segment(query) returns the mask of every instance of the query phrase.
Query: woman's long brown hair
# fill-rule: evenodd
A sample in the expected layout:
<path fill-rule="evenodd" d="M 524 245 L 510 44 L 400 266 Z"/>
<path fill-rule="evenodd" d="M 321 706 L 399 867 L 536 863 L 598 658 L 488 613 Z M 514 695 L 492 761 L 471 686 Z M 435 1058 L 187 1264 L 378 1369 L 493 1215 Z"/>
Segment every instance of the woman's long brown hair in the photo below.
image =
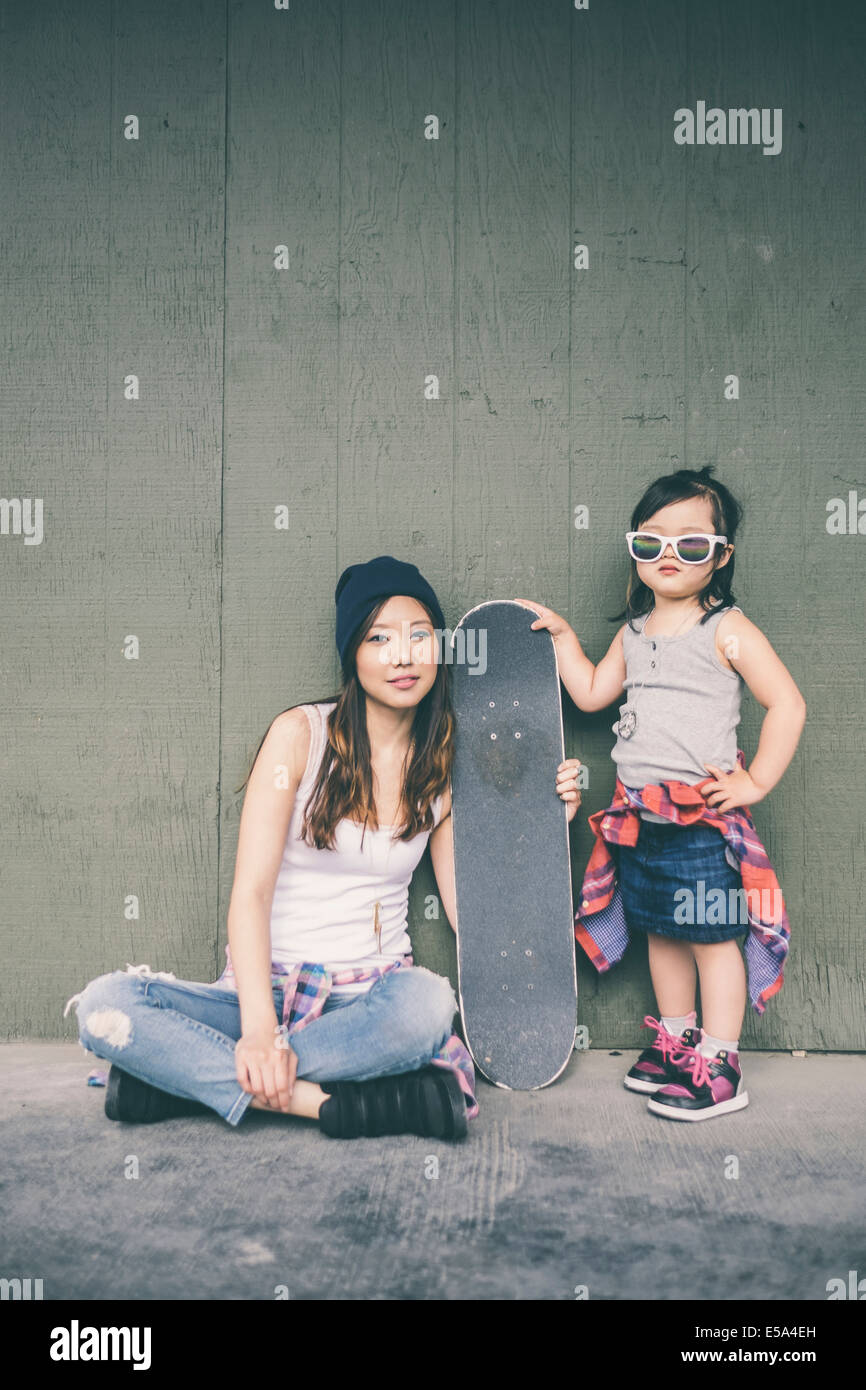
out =
<path fill-rule="evenodd" d="M 387 599 L 382 601 L 355 633 L 347 649 L 342 669 L 342 688 L 339 693 L 311 703 L 336 703 L 326 722 L 326 744 L 313 788 L 307 801 L 298 838 L 318 848 L 334 848 L 336 826 L 343 817 L 378 830 L 372 779 L 371 755 L 366 720 L 366 696 L 356 673 L 355 655 Z M 450 694 L 450 669 L 440 652 L 434 684 L 416 708 L 404 772 L 401 818 L 394 838 L 404 841 L 433 828 L 432 802 L 448 787 L 454 751 L 455 720 Z"/>

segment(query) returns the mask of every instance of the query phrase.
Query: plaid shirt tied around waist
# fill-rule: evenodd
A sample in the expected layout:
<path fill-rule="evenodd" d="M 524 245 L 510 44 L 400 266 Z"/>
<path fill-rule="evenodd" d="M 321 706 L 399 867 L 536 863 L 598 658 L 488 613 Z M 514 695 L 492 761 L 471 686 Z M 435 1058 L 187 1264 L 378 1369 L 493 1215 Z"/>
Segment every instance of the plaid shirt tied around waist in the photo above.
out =
<path fill-rule="evenodd" d="M 789 949 L 790 927 L 779 883 L 757 833 L 748 807 L 737 807 L 723 813 L 706 803 L 700 789 L 715 779 L 710 776 L 693 785 L 674 780 L 644 786 L 641 790 L 625 788 L 617 776 L 612 804 L 587 819 L 597 839 L 586 868 L 575 920 L 575 936 L 600 974 L 621 959 L 629 939 L 614 858 L 608 843 L 632 846 L 637 843 L 642 808 L 683 826 L 703 822 L 720 830 L 737 861 L 748 906 L 749 930 L 744 952 L 747 967 L 750 1002 L 758 1013 L 764 1013 L 766 1003 L 783 985 L 783 966 Z M 736 762 L 745 769 L 745 755 L 738 749 Z"/>
<path fill-rule="evenodd" d="M 410 967 L 414 964 L 413 956 L 408 953 L 383 967 L 353 967 L 338 971 L 330 971 L 321 964 L 308 962 L 289 968 L 276 961 L 271 962 L 271 985 L 283 989 L 283 1004 L 280 1031 L 287 1038 L 323 1014 L 325 1002 L 334 986 L 351 983 L 375 981 L 394 969 Z M 467 1102 L 467 1119 L 476 1118 L 479 1110 L 475 1095 L 475 1070 L 470 1054 L 456 1034 L 452 1034 L 431 1058 L 431 1064 L 454 1070 Z M 227 964 L 217 983 L 236 989 L 234 970 L 228 945 L 225 949 Z"/>

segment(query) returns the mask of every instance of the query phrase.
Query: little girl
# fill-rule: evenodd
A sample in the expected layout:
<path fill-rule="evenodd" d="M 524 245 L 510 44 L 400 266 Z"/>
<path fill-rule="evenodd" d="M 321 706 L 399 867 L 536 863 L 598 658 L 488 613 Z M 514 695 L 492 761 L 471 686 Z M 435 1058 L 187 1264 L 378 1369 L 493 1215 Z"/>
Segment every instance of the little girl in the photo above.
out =
<path fill-rule="evenodd" d="M 782 894 L 747 807 L 759 801 L 778 783 L 793 757 L 805 720 L 806 702 L 768 640 L 733 601 L 734 540 L 742 508 L 707 466 L 698 472 L 683 469 L 654 481 L 634 509 L 626 539 L 632 563 L 623 624 L 597 667 L 587 658 L 570 624 L 549 609 L 531 603 L 539 616 L 532 628 L 547 628 L 554 638 L 562 682 L 580 710 L 604 710 L 624 692 L 612 755 L 618 772 L 612 805 L 589 818 L 597 840 L 584 879 L 574 933 L 601 972 L 623 954 L 630 929 L 647 933 L 650 968 L 659 1017 L 645 1017 L 657 1036 L 624 1078 L 626 1088 L 649 1095 L 648 1109 L 669 1119 L 697 1121 L 741 1109 L 749 1103 L 738 1054 L 747 990 L 757 1012 L 780 987 L 789 934 Z M 743 682 L 766 710 L 756 756 L 747 770 L 736 736 Z M 698 1028 L 695 1007 L 696 971 L 700 984 L 702 1027 Z M 746 935 L 745 962 L 737 939 Z"/>

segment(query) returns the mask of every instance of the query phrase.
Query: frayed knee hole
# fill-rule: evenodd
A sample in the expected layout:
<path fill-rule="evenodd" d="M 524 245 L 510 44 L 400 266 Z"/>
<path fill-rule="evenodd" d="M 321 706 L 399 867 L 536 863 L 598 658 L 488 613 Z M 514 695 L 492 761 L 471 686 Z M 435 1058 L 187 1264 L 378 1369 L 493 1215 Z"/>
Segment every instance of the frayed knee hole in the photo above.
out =
<path fill-rule="evenodd" d="M 132 1030 L 130 1017 L 114 1007 L 88 1014 L 83 1027 L 94 1037 L 104 1039 L 110 1046 L 120 1049 L 124 1048 L 129 1042 Z"/>

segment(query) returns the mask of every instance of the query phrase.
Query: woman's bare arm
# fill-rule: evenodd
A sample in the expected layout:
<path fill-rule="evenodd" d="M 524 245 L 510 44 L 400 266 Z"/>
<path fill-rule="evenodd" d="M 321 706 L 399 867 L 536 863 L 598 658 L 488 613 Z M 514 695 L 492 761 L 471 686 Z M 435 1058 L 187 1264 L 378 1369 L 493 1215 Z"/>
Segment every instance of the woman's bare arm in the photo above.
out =
<path fill-rule="evenodd" d="M 451 795 L 450 789 L 443 794 L 443 817 L 436 828 L 431 834 L 429 843 L 431 858 L 440 898 L 449 924 L 456 933 L 457 918 L 456 907 L 456 894 L 454 873 L 453 824 L 451 813 Z"/>
<path fill-rule="evenodd" d="M 237 983 L 243 1027 L 272 1019 L 275 1013 L 271 989 L 269 922 L 274 890 L 296 794 L 306 761 L 310 735 L 306 715 L 298 708 L 279 715 L 270 726 L 248 781 L 241 818 L 233 885 L 228 913 L 228 937 Z"/>
<path fill-rule="evenodd" d="M 273 894 L 299 784 L 305 767 L 310 743 L 309 721 L 301 709 L 292 709 L 278 716 L 268 731 L 249 778 L 241 818 L 234 878 L 227 920 L 229 944 L 239 998 L 242 1032 L 236 1057 L 239 1084 L 281 1109 L 287 1109 L 294 1078 L 287 1063 L 296 1059 L 274 1045 L 278 1023 L 272 995 L 270 922 Z"/>

